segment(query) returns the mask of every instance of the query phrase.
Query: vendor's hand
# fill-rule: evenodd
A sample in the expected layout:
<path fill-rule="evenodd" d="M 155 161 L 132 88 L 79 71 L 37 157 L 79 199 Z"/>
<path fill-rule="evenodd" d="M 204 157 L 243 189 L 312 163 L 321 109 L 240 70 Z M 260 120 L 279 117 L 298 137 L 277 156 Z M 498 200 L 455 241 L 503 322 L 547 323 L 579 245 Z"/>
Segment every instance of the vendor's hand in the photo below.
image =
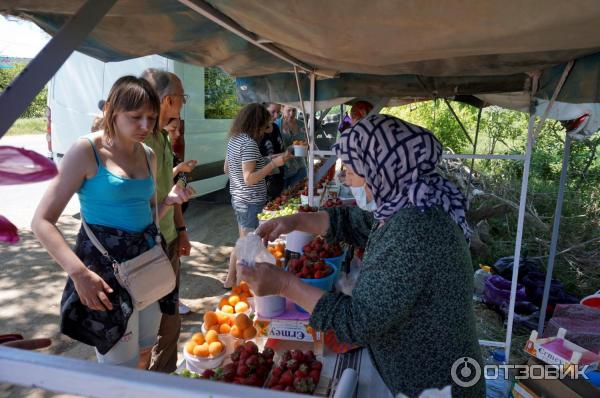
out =
<path fill-rule="evenodd" d="M 276 167 L 282 167 L 289 158 L 288 155 L 287 155 L 283 154 L 285 155 L 274 156 L 271 160 Z"/>
<path fill-rule="evenodd" d="M 113 307 L 108 297 L 108 294 L 112 293 L 113 289 L 97 274 L 86 268 L 70 276 L 74 283 L 74 287 L 78 294 L 82 304 L 93 310 L 100 311 L 112 310 Z"/>
<path fill-rule="evenodd" d="M 296 278 L 293 274 L 287 272 L 271 264 L 265 263 L 257 263 L 253 266 L 248 266 L 238 261 L 237 268 L 241 279 L 247 282 L 256 296 L 281 295 L 286 291 L 291 278 Z"/>
<path fill-rule="evenodd" d="M 179 256 L 189 256 L 191 251 L 191 244 L 189 240 L 187 232 L 183 231 L 179 232 L 178 239 L 178 252 Z"/>
<path fill-rule="evenodd" d="M 297 223 L 298 222 L 297 215 L 290 215 L 269 220 L 262 224 L 256 229 L 255 233 L 262 238 L 265 243 L 269 241 L 275 241 L 280 235 L 288 233 L 296 229 Z"/>
<path fill-rule="evenodd" d="M 188 160 L 183 162 L 182 162 L 177 165 L 176 168 L 177 169 L 175 174 L 182 173 L 180 172 L 186 173 L 190 173 L 195 168 L 197 164 L 197 160 Z"/>
<path fill-rule="evenodd" d="M 177 204 L 181 204 L 187 202 L 196 191 L 190 186 L 184 188 L 177 184 L 172 187 L 172 188 L 168 195 L 164 198 L 163 204 L 169 206 Z"/>

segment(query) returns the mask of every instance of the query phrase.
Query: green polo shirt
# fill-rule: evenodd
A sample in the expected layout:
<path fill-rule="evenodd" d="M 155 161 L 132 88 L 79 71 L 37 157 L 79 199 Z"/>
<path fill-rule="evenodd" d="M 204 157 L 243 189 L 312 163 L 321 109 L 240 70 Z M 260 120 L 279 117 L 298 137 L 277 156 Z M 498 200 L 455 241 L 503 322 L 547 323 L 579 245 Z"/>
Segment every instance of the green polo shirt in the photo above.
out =
<path fill-rule="evenodd" d="M 144 143 L 153 149 L 157 159 L 157 189 L 158 203 L 160 204 L 171 190 L 173 185 L 173 152 L 171 143 L 168 134 L 164 129 L 148 136 Z M 160 226 L 161 232 L 165 239 L 167 244 L 169 244 L 176 239 L 177 235 L 174 217 L 174 208 L 170 207 L 164 216 L 160 221 Z"/>

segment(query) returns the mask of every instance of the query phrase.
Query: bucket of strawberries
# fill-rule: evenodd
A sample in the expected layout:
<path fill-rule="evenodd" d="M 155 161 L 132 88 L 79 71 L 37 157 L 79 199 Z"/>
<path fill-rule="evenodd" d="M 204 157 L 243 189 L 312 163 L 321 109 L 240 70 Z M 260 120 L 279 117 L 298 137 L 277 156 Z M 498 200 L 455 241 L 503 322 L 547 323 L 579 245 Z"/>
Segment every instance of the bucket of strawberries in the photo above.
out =
<path fill-rule="evenodd" d="M 300 256 L 298 259 L 289 259 L 287 266 L 287 271 L 293 273 L 300 278 L 303 282 L 327 291 L 331 290 L 334 284 L 337 273 L 336 267 L 332 263 L 327 263 L 323 260 L 319 259 L 314 260 L 310 259 L 305 256 Z"/>
<path fill-rule="evenodd" d="M 336 242 L 331 244 L 327 243 L 322 237 L 318 236 L 303 247 L 303 254 L 308 258 L 312 260 L 321 259 L 327 263 L 335 265 L 337 271 L 340 271 L 345 254 L 340 244 Z"/>

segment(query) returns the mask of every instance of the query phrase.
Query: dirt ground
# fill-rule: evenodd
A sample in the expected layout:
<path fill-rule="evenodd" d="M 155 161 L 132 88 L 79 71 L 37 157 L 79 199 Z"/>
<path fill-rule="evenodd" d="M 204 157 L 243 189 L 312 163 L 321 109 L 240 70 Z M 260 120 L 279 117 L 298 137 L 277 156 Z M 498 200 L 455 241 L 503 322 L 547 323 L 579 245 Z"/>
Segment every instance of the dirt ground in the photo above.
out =
<path fill-rule="evenodd" d="M 38 352 L 91 360 L 96 360 L 93 348 L 61 335 L 58 328 L 60 299 L 67 275 L 51 258 L 29 229 L 19 230 L 22 242 L 14 246 L 0 245 L 0 254 L 0 333 L 20 333 L 27 338 L 49 337 L 53 341 L 50 347 Z M 193 312 L 182 317 L 182 326 L 180 346 L 201 326 L 203 313 L 215 307 L 220 297 L 226 292 L 221 286 L 226 274 L 229 255 L 237 237 L 237 228 L 231 206 L 226 204 L 217 204 L 196 199 L 192 201 L 185 215 L 193 248 L 190 256 L 182 258 L 181 290 L 180 295 L 182 302 L 188 305 Z M 15 386 L 0 385 L 0 397 L 66 397 L 66 395 L 37 389 L 27 389 Z M 68 242 L 73 246 L 80 222 L 77 216 L 61 216 L 58 225 Z"/>

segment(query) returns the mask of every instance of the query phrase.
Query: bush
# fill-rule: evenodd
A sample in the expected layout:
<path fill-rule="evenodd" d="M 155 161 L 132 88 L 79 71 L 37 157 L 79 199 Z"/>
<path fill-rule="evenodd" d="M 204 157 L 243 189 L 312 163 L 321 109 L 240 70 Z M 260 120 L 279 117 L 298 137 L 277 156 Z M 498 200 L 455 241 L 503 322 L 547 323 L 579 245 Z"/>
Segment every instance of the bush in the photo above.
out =
<path fill-rule="evenodd" d="M 45 86 L 36 96 L 29 106 L 20 117 L 23 118 L 33 118 L 44 117 L 47 104 L 47 86 Z M 10 84 L 21 72 L 27 65 L 24 63 L 15 63 L 12 68 L 0 68 L 0 92 L 4 91 Z"/>

